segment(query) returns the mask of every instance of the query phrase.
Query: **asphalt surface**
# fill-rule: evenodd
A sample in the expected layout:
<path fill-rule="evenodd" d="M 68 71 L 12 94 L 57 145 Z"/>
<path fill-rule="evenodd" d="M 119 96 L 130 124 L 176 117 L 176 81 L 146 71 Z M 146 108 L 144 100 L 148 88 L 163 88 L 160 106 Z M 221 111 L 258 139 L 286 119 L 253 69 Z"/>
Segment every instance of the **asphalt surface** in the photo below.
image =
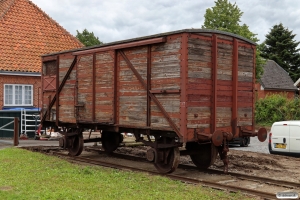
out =
<path fill-rule="evenodd" d="M 58 146 L 58 141 L 50 140 L 38 140 L 29 139 L 25 140 L 19 140 L 19 145 L 17 146 Z M 6 148 L 8 147 L 12 147 L 13 145 L 13 140 L 9 139 L 1 139 L 0 142 L 0 149 Z"/>
<path fill-rule="evenodd" d="M 232 149 L 246 151 L 256 152 L 269 154 L 268 145 L 268 137 L 265 142 L 261 142 L 256 138 L 258 137 L 251 137 L 250 139 L 250 143 L 248 147 L 240 147 L 239 145 L 231 146 L 230 145 L 230 149 Z"/>

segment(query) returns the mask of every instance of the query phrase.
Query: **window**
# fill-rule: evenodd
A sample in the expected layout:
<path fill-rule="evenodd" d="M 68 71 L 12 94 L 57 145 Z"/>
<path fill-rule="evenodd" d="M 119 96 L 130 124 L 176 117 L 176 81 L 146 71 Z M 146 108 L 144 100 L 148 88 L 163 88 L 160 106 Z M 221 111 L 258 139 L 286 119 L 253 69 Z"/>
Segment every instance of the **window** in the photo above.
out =
<path fill-rule="evenodd" d="M 33 106 L 33 86 L 31 85 L 23 85 L 9 84 L 5 84 L 4 87 L 4 106 Z"/>

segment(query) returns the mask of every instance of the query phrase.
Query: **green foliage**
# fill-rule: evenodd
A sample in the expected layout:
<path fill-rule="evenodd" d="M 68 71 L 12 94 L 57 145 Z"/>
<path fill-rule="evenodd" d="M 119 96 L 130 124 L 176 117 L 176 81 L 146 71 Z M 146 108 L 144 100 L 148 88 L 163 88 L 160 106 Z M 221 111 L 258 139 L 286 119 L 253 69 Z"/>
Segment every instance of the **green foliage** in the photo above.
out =
<path fill-rule="evenodd" d="M 240 10 L 235 3 L 233 4 L 232 4 L 226 0 L 219 0 L 215 1 L 215 6 L 207 9 L 205 15 L 204 14 L 205 19 L 204 23 L 202 27 L 203 28 L 211 29 L 215 29 L 235 33 L 237 34 L 237 32 L 240 28 L 239 22 L 241 17 L 243 13 Z"/>
<path fill-rule="evenodd" d="M 300 56 L 298 46 L 300 42 L 296 42 L 293 38 L 297 35 L 285 28 L 281 22 L 280 24 L 273 26 L 270 31 L 266 36 L 265 42 L 261 44 L 262 57 L 268 59 L 273 60 L 289 73 L 290 77 L 292 78 L 294 82 L 300 77 L 300 68 L 299 70 L 300 62 Z"/>
<path fill-rule="evenodd" d="M 263 124 L 271 124 L 277 121 L 294 120 L 299 120 L 300 118 L 300 111 L 299 109 L 300 105 L 300 101 L 298 98 L 292 99 L 288 99 L 286 95 L 287 94 L 274 94 L 267 96 L 263 99 L 259 99 L 256 103 L 255 117 L 256 123 Z"/>
<path fill-rule="evenodd" d="M 214 7 L 207 9 L 205 15 L 204 14 L 205 19 L 202 28 L 209 29 L 214 29 L 233 33 L 244 37 L 255 42 L 259 41 L 255 34 L 250 31 L 248 26 L 245 24 L 240 25 L 241 20 L 240 19 L 243 13 L 238 7 L 236 3 L 232 4 L 227 0 L 217 0 Z M 265 64 L 264 60 L 260 56 L 260 51 L 257 47 L 256 56 L 256 79 L 259 79 L 263 73 L 263 65 Z"/>
<path fill-rule="evenodd" d="M 8 148 L 0 151 L 0 199 L 75 199 L 73 200 L 82 199 L 118 199 L 122 200 L 141 199 L 172 199 L 176 200 L 189 199 L 232 199 L 246 199 L 242 194 L 228 194 L 228 193 L 198 186 L 188 185 L 178 181 L 174 181 L 160 176 L 155 176 L 144 173 L 139 173 L 122 171 L 98 167 L 77 165 L 69 163 L 56 157 L 49 156 L 16 148 Z"/>
<path fill-rule="evenodd" d="M 95 36 L 93 32 L 90 32 L 86 29 L 84 29 L 81 34 L 78 30 L 76 30 L 77 32 L 76 38 L 82 43 L 86 46 L 89 47 L 87 46 L 92 46 L 102 44 L 104 43 L 100 41 L 98 37 Z"/>

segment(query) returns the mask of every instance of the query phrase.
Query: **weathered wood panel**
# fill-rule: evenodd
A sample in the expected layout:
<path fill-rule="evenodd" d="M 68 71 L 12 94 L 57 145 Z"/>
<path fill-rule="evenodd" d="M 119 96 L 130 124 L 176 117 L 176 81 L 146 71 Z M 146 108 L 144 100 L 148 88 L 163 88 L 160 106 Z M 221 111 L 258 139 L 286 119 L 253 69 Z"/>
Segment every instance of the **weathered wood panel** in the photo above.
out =
<path fill-rule="evenodd" d="M 128 126 L 128 125 L 141 127 L 146 126 L 147 118 L 147 94 L 146 90 L 128 65 L 122 57 L 123 56 L 119 56 L 119 61 L 118 65 L 119 69 L 118 80 L 118 107 L 119 124 Z M 147 82 L 147 46 L 132 48 L 123 51 L 124 53 L 138 73 L 141 76 L 145 83 Z"/>
<path fill-rule="evenodd" d="M 212 54 L 211 50 L 212 46 L 212 42 L 207 38 L 203 38 L 197 35 L 193 35 L 193 37 L 190 37 L 188 41 L 188 78 L 187 93 L 188 97 L 187 110 L 187 128 L 209 128 L 211 123 L 211 112 L 212 90 L 212 82 L 211 78 L 212 74 Z"/>
<path fill-rule="evenodd" d="M 248 48 L 243 46 L 239 46 L 238 49 L 238 81 L 243 82 L 251 82 L 252 84 L 254 74 L 253 73 L 254 69 L 253 56 L 254 56 L 252 48 Z"/>
<path fill-rule="evenodd" d="M 78 111 L 77 120 L 84 121 L 92 121 L 92 116 L 93 112 L 92 107 L 92 102 L 93 98 L 92 96 L 93 88 L 92 90 L 93 84 L 93 55 L 86 55 L 81 57 L 80 61 L 77 66 L 77 78 L 78 82 L 77 99 L 77 105 L 81 106 L 77 107 Z"/>
<path fill-rule="evenodd" d="M 216 127 L 226 127 L 231 126 L 231 107 L 220 107 L 218 106 L 216 111 L 217 115 L 216 120 Z"/>
<path fill-rule="evenodd" d="M 42 66 L 42 73 L 43 77 L 42 78 L 43 80 L 46 79 L 51 76 L 55 77 L 55 81 L 54 79 L 53 82 L 50 83 L 53 85 L 52 89 L 56 89 L 56 78 L 57 70 L 56 61 L 52 61 L 48 62 L 44 62 Z M 42 87 L 43 91 L 42 96 L 42 111 L 43 115 L 45 114 L 48 109 L 49 105 L 56 93 L 55 90 L 48 90 L 49 86 L 48 88 L 45 84 L 49 84 L 48 81 L 42 81 L 43 86 Z M 50 115 L 49 114 L 46 119 L 50 121 L 54 121 L 55 118 L 54 117 L 53 113 L 56 113 L 56 107 L 54 106 L 50 111 Z M 49 119 L 48 116 L 50 116 L 51 117 Z"/>
<path fill-rule="evenodd" d="M 114 112 L 114 56 L 115 56 L 113 51 L 111 52 L 105 52 L 97 53 L 96 56 L 95 71 L 96 69 L 95 84 L 95 121 L 100 122 L 104 122 L 111 123 L 113 122 Z"/>
<path fill-rule="evenodd" d="M 194 34 L 188 41 L 188 82 L 187 89 L 188 99 L 187 128 L 205 128 L 207 131 L 212 122 L 211 116 L 212 106 L 212 96 L 214 88 L 212 84 L 212 56 L 212 43 L 208 38 L 200 37 Z M 216 127 L 220 129 L 230 127 L 232 119 L 233 93 L 232 74 L 233 64 L 233 37 L 218 35 L 217 52 L 217 83 L 216 90 L 217 94 L 216 105 Z M 244 126 L 252 126 L 253 90 L 253 72 L 254 67 L 253 62 L 253 50 L 246 45 L 238 46 L 238 70 L 237 74 L 238 78 L 237 92 L 238 98 L 237 97 L 238 119 L 239 125 Z"/>
<path fill-rule="evenodd" d="M 56 93 L 55 91 L 44 91 L 42 95 L 42 111 L 43 115 L 45 114 L 48 109 L 48 107 L 49 105 Z M 48 118 L 48 115 L 46 119 L 50 121 L 55 121 L 55 118 L 56 108 L 54 105 L 50 111 L 50 118 Z"/>
<path fill-rule="evenodd" d="M 71 123 L 75 123 L 76 121 L 74 104 L 75 106 L 75 97 L 74 99 L 75 93 L 76 73 L 76 67 L 74 67 L 64 86 L 61 91 L 59 95 L 59 120 L 64 122 Z M 74 59 L 74 57 L 70 55 L 63 55 L 65 56 L 60 56 L 59 63 L 59 83 L 61 83 L 65 75 L 69 69 Z"/>
<path fill-rule="evenodd" d="M 252 130 L 254 114 L 253 112 L 254 102 L 254 94 L 255 96 L 254 90 L 253 77 L 255 76 L 254 71 L 255 67 L 254 60 L 254 52 L 253 48 L 244 46 L 239 46 L 238 49 L 238 83 L 239 87 L 238 96 L 238 125 L 241 126 L 245 127 L 250 130 Z"/>
<path fill-rule="evenodd" d="M 248 126 L 246 125 L 251 126 L 252 124 L 252 118 L 253 114 L 252 111 L 252 107 L 247 107 L 249 108 L 239 108 L 238 111 L 238 125 L 243 126 Z"/>
<path fill-rule="evenodd" d="M 180 72 L 180 59 L 181 39 L 181 35 L 176 35 L 171 37 L 168 37 L 166 43 L 153 45 L 151 49 L 151 90 L 180 90 L 181 75 Z M 162 106 L 171 118 L 174 123 L 180 128 L 180 94 L 154 94 Z M 165 128 L 171 128 L 170 124 L 165 117 L 161 111 L 153 101 L 151 101 L 151 127 L 154 128 L 164 127 Z"/>
<path fill-rule="evenodd" d="M 168 114 L 174 123 L 175 124 L 179 127 L 180 127 L 180 94 L 155 94 L 155 96 L 158 100 L 164 109 Z M 169 123 L 163 114 L 153 101 L 151 103 L 151 127 L 161 127 L 170 128 L 170 124 Z"/>
<path fill-rule="evenodd" d="M 190 106 L 188 107 L 187 122 L 187 128 L 208 128 L 210 127 L 211 119 L 211 111 L 210 107 L 199 106 L 195 107 Z"/>
<path fill-rule="evenodd" d="M 232 60 L 233 53 L 233 49 L 232 45 L 224 43 L 218 43 L 217 47 L 218 51 L 217 56 L 217 79 L 220 80 L 228 80 L 228 81 L 232 80 L 232 72 L 233 58 Z"/>

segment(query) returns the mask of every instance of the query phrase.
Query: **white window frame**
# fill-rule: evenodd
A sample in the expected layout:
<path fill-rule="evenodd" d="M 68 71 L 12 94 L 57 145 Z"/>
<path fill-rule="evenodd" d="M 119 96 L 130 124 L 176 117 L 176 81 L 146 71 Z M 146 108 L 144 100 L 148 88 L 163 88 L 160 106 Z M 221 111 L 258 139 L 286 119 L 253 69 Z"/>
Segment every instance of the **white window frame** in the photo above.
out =
<path fill-rule="evenodd" d="M 4 94 L 3 100 L 4 106 L 33 106 L 33 85 L 17 84 L 4 84 L 3 90 L 4 90 L 3 94 Z M 22 103 L 20 104 L 15 104 L 15 90 L 16 86 L 22 86 Z M 12 95 L 13 99 L 12 100 L 12 104 L 6 104 L 5 97 L 6 99 L 6 86 L 13 86 L 13 91 Z M 25 104 L 25 87 L 27 86 L 31 88 L 31 104 Z"/>

